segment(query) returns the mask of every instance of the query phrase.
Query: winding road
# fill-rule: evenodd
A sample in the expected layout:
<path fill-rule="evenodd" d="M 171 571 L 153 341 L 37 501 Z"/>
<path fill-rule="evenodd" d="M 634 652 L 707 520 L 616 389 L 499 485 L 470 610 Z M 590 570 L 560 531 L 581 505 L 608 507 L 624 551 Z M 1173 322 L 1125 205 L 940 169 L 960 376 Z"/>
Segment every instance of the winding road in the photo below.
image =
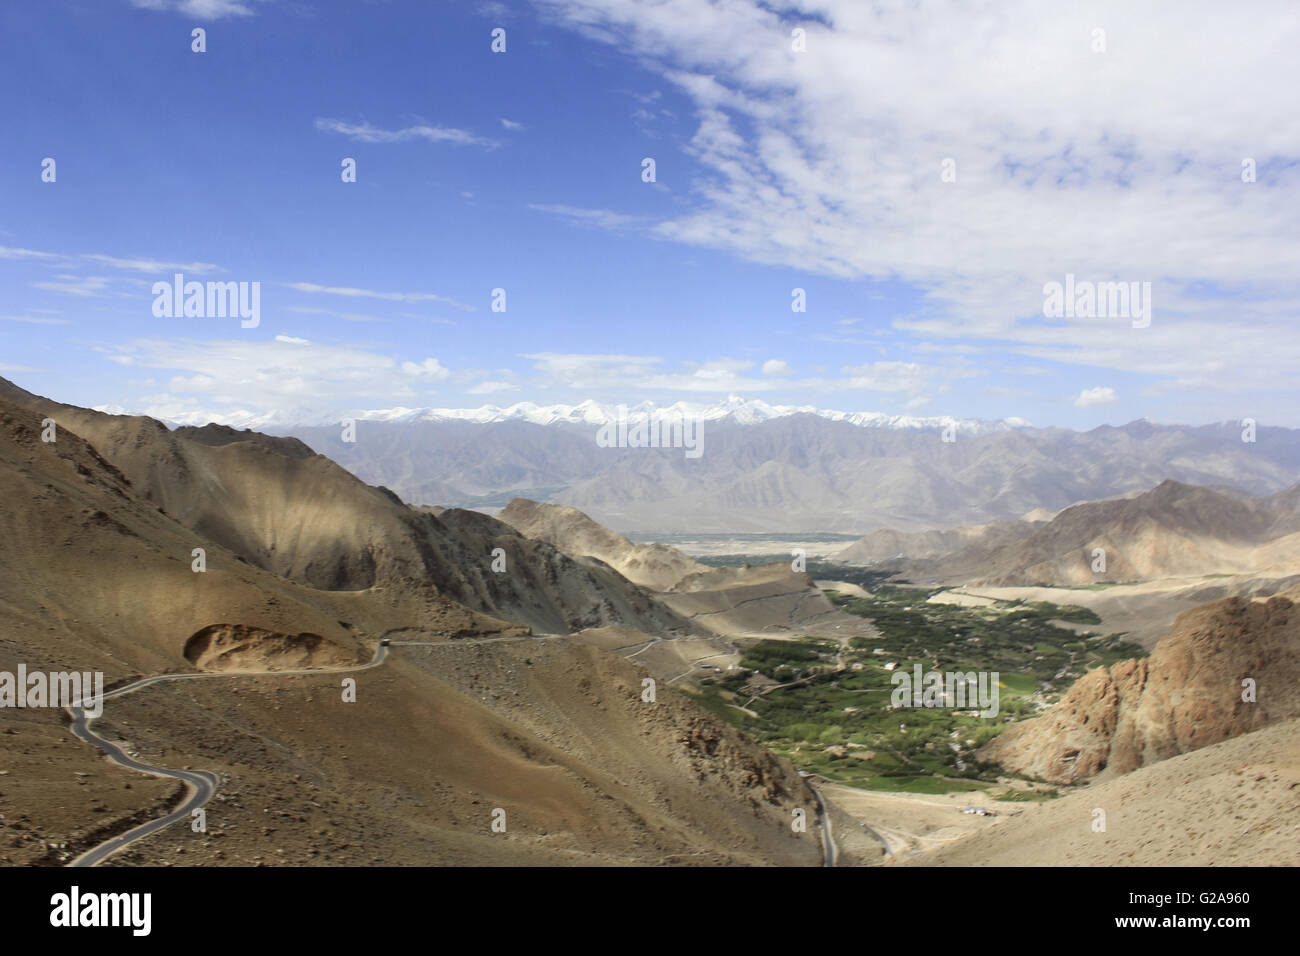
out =
<path fill-rule="evenodd" d="M 190 817 L 195 809 L 201 808 L 215 796 L 221 778 L 215 773 L 202 770 L 174 770 L 146 764 L 131 757 L 118 745 L 96 734 L 90 726 L 96 718 L 89 715 L 82 706 L 84 698 L 64 708 L 72 718 L 71 729 L 76 737 L 100 749 L 110 761 L 123 767 L 157 777 L 177 779 L 186 785 L 188 795 L 179 807 L 165 816 L 149 821 L 108 840 L 81 854 L 67 865 L 74 867 L 93 866 L 129 845 L 182 819 Z M 325 670 L 312 669 L 224 673 L 183 673 L 158 675 L 142 679 L 103 694 L 101 702 L 129 694 L 158 683 L 175 680 L 212 679 L 253 676 L 281 676 L 299 674 L 345 673 L 366 670 L 381 665 L 388 654 L 388 644 L 381 641 L 371 662 L 350 668 Z"/>
<path fill-rule="evenodd" d="M 64 708 L 71 718 L 71 730 L 77 738 L 98 748 L 112 762 L 125 768 L 153 776 L 179 780 L 186 786 L 187 796 L 178 807 L 166 815 L 143 823 L 82 853 L 67 864 L 71 867 L 91 867 L 144 838 L 192 815 L 193 811 L 204 806 L 215 796 L 221 781 L 219 774 L 204 770 L 170 769 L 148 764 L 133 758 L 119 745 L 95 733 L 91 725 L 96 718 L 89 715 L 82 705 L 84 698 Z M 551 639 L 562 635 L 543 634 L 440 642 L 398 641 L 381 638 L 371 662 L 346 668 L 163 674 L 141 679 L 103 694 L 101 702 L 133 693 L 150 686 L 167 681 L 206 679 L 228 679 L 237 677 L 311 675 L 355 673 L 381 666 L 387 658 L 390 646 L 460 646 L 514 641 Z M 838 854 L 825 801 L 817 787 L 808 781 L 817 802 L 817 812 L 822 831 L 825 867 L 834 867 Z"/>
<path fill-rule="evenodd" d="M 82 706 L 85 698 L 64 708 L 71 717 L 71 729 L 75 736 L 101 750 L 111 762 L 132 770 L 153 776 L 175 779 L 185 784 L 188 793 L 181 805 L 166 815 L 137 826 L 82 853 L 67 865 L 73 867 L 93 866 L 130 845 L 182 819 L 189 818 L 194 810 L 202 807 L 214 797 L 220 782 L 219 774 L 203 770 L 175 770 L 147 764 L 133 758 L 118 745 L 96 734 L 90 725 L 97 717 L 90 716 Z M 350 667 L 216 673 L 176 673 L 147 677 L 103 694 L 101 702 L 127 695 L 161 682 L 200 679 L 227 679 L 239 677 L 339 674 L 359 672 L 380 666 L 387 658 L 390 646 L 460 646 L 510 641 L 550 639 L 560 635 L 545 634 L 437 642 L 393 641 L 381 638 L 371 662 Z"/>

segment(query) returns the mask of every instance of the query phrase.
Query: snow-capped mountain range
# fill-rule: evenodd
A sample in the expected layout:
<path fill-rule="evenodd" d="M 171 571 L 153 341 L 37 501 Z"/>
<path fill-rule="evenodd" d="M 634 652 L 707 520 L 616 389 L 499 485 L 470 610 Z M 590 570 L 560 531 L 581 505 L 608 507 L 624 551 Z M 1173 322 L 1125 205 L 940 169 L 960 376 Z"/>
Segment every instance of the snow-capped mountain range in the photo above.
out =
<path fill-rule="evenodd" d="M 235 409 L 167 414 L 145 411 L 172 424 L 200 426 L 212 422 L 239 428 L 257 429 L 336 425 L 343 419 L 400 423 L 421 422 L 466 422 L 480 424 L 520 421 L 543 426 L 566 425 L 598 426 L 621 420 L 626 421 L 691 419 L 712 422 L 751 425 L 797 414 L 810 414 L 832 421 L 842 421 L 856 426 L 900 430 L 940 429 L 954 423 L 958 432 L 970 435 L 1028 427 L 1031 423 L 1015 417 L 994 422 L 980 420 L 883 414 L 879 412 L 849 412 L 804 405 L 773 405 L 761 400 L 731 395 L 725 401 L 709 404 L 680 401 L 663 406 L 649 400 L 630 407 L 596 402 L 590 399 L 574 405 L 560 403 L 545 405 L 524 401 L 504 407 L 488 405 L 470 409 L 398 407 L 322 415 L 318 412 L 294 411 L 258 413 Z M 95 409 L 117 415 L 129 413 L 119 406 L 100 406 Z"/>

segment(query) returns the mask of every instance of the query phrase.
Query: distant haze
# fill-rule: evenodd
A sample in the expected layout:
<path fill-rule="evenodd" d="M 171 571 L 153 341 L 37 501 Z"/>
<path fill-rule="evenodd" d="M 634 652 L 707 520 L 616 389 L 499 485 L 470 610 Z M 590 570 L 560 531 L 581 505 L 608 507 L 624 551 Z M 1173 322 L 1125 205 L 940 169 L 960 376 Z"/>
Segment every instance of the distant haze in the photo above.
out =
<path fill-rule="evenodd" d="M 524 421 L 360 421 L 354 442 L 343 442 L 338 425 L 283 429 L 368 482 L 386 486 L 411 503 L 500 508 L 515 496 L 571 505 L 618 532 L 866 532 L 882 527 L 909 529 L 951 527 L 1022 516 L 1036 508 L 1055 512 L 1076 502 L 1144 491 L 1167 479 L 1198 485 L 1224 485 L 1254 494 L 1271 494 L 1293 485 L 1300 474 L 1300 434 L 1285 428 L 1259 428 L 1253 442 L 1242 442 L 1242 429 L 1234 423 L 1189 427 L 1138 422 L 1086 431 L 969 423 L 943 442 L 942 427 L 861 425 L 801 411 L 743 425 L 733 414 L 707 423 L 703 456 L 693 460 L 674 448 L 601 448 L 595 441 L 596 425 L 565 420 L 547 426 Z"/>

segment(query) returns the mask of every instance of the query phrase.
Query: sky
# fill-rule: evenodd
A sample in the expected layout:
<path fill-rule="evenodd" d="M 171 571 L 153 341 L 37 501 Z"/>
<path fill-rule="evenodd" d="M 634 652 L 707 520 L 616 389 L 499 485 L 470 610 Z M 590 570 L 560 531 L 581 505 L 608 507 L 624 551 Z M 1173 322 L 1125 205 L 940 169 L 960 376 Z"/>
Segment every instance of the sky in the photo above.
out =
<path fill-rule="evenodd" d="M 867 3 L 860 0 L 521 0 L 505 3 L 338 0 L 51 0 L 0 7 L 0 376 L 61 401 L 188 420 L 272 413 L 288 420 L 363 409 L 564 403 L 717 402 L 732 396 L 850 411 L 1005 419 L 1080 429 L 1138 419 L 1195 424 L 1242 419 L 1300 427 L 1300 121 L 1300 7 L 1292 3 Z M 259 283 L 258 324 L 215 315 L 158 314 L 156 288 L 180 272 L 186 281 Z M 1143 294 L 1121 315 L 1047 308 L 1048 287 L 1118 282 Z"/>

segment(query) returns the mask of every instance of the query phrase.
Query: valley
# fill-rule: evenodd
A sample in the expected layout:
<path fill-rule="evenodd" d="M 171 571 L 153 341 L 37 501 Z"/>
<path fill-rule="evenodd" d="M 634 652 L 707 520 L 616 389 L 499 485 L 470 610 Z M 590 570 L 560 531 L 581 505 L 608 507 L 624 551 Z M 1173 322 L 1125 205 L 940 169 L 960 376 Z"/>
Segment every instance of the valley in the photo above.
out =
<path fill-rule="evenodd" d="M 1113 508 L 1127 509 L 1105 534 L 1117 566 L 1162 534 L 1173 542 L 1231 532 L 1256 550 L 1230 573 L 1144 578 L 1084 584 L 925 579 L 936 566 L 904 535 L 889 560 L 846 561 L 860 542 L 845 534 L 690 535 L 633 541 L 572 507 L 513 498 L 494 516 L 452 508 L 408 506 L 388 489 L 367 486 L 300 442 L 212 426 L 169 430 L 155 422 L 60 405 L 7 384 L 0 388 L 0 482 L 33 506 L 6 514 L 6 567 L 0 666 L 102 671 L 108 708 L 93 724 L 39 708 L 1 712 L 0 859 L 15 864 L 355 865 L 484 862 L 503 865 L 870 865 L 928 858 L 1053 815 L 1047 809 L 1112 779 L 1160 772 L 1169 759 L 1229 745 L 1299 716 L 1293 671 L 1300 616 L 1291 616 L 1290 495 L 1244 505 L 1255 524 L 1225 533 L 1185 516 L 1180 503 L 1207 501 L 1200 490 L 1168 485 L 1094 510 L 1098 519 L 1080 524 L 1070 511 L 994 537 L 995 563 L 1013 567 L 1015 540 L 1083 550 Z M 1214 661 L 1261 678 L 1261 706 L 1237 713 Z M 975 533 L 945 559 L 958 566 L 989 546 Z M 1131 517 L 1151 499 L 1158 526 Z M 58 441 L 40 440 L 44 419 L 58 421 Z M 201 808 L 206 830 L 184 825 Z M 1197 687 L 1195 704 L 1176 688 Z"/>
<path fill-rule="evenodd" d="M 978 789 L 998 782 L 999 770 L 980 766 L 974 754 L 1012 721 L 1044 712 L 1086 670 L 1145 653 L 1119 636 L 1074 631 L 1061 623 L 1096 624 L 1098 619 L 1081 608 L 1001 602 L 993 607 L 967 608 L 927 603 L 925 589 L 880 587 L 865 598 L 827 591 L 837 605 L 872 622 L 876 633 L 840 641 L 832 637 L 806 636 L 794 641 L 748 641 L 732 671 L 700 679 L 700 693 L 707 706 L 793 762 L 801 770 L 857 787 L 930 793 Z M 918 665 L 929 671 L 998 674 L 999 704 L 994 721 L 974 709 L 896 707 L 891 702 L 895 675 L 909 673 Z M 853 577 L 853 569 L 841 569 L 840 576 Z"/>
<path fill-rule="evenodd" d="M 1300 219 L 1300 126 L 1293 122 L 1300 6 L 1274 0 L 1256 17 L 1213 1 L 855 0 L 29 0 L 0 9 L 0 501 L 0 923 L 14 938 L 184 948 L 223 932 L 274 949 L 373 948 L 377 934 L 433 942 L 437 915 L 502 938 L 593 906 L 624 915 L 670 901 L 679 938 L 702 938 L 739 913 L 764 941 L 783 921 L 776 899 L 810 896 L 806 870 L 871 869 L 826 879 L 867 883 L 873 943 L 926 946 L 948 911 L 961 938 L 991 926 L 1030 946 L 1173 943 L 1205 933 L 1223 949 L 1287 926 L 1285 872 L 1300 865 Z M 799 928 L 818 943 L 841 921 L 826 905 Z"/>

